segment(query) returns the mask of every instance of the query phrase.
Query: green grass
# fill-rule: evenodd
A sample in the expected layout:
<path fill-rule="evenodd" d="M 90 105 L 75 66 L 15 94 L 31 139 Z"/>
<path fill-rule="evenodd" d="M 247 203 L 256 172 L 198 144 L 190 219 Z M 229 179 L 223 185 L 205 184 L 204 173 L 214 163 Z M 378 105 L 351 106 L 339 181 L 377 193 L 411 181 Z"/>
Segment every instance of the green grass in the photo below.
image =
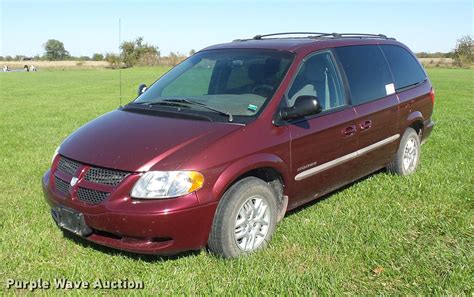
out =
<path fill-rule="evenodd" d="M 276 293 L 327 294 L 473 294 L 474 256 L 473 173 L 474 143 L 474 70 L 452 69 L 430 69 L 429 74 L 436 90 L 435 120 L 437 124 L 431 137 L 422 149 L 422 162 L 418 172 L 407 178 L 378 173 L 287 216 L 279 225 L 271 243 L 266 250 L 248 257 L 234 260 L 221 260 L 204 251 L 168 258 L 138 256 L 75 241 L 64 237 L 50 218 L 49 209 L 42 196 L 40 177 L 48 169 L 53 151 L 66 136 L 86 122 L 118 106 L 118 70 L 48 71 L 33 73 L 0 73 L 0 236 L 0 287 L 6 292 L 5 279 L 26 280 L 64 278 L 91 282 L 99 278 L 107 280 L 126 279 L 143 280 L 145 291 L 109 291 L 109 293 L 168 294 L 181 292 L 187 294 L 272 294 Z M 151 83 L 165 68 L 137 68 L 123 71 L 123 98 L 132 98 L 140 82 Z M 372 271 L 377 268 L 384 268 L 379 274 Z"/>

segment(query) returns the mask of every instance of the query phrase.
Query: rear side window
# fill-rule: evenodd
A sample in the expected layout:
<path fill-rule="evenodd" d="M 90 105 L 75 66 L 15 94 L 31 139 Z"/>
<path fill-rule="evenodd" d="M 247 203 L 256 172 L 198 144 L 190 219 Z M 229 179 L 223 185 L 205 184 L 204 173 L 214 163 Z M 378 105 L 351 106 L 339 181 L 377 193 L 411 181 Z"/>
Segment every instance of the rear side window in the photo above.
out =
<path fill-rule="evenodd" d="M 347 77 L 352 97 L 352 102 L 354 105 L 364 103 L 384 97 L 392 93 L 393 85 L 393 79 L 384 56 L 380 48 L 376 45 L 362 45 L 358 46 L 351 46 L 334 48 L 337 54 Z"/>
<path fill-rule="evenodd" d="M 393 45 L 381 45 L 382 50 L 384 53 L 388 61 L 394 78 L 396 90 L 411 86 L 421 82 L 425 80 L 426 78 L 425 74 L 419 64 L 415 59 L 408 51 L 401 47 Z"/>

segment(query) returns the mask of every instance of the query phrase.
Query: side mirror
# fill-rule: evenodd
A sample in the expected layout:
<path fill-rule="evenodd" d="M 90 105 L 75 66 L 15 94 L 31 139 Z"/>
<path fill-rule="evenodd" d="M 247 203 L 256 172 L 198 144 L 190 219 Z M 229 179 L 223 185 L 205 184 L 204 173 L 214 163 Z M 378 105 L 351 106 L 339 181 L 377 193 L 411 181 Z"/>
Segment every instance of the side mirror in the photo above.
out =
<path fill-rule="evenodd" d="M 307 116 L 316 114 L 321 112 L 322 108 L 318 101 L 316 96 L 304 95 L 299 97 L 295 100 L 295 104 L 291 107 L 283 108 L 280 112 L 280 119 L 285 120 L 290 120 L 300 118 Z"/>
<path fill-rule="evenodd" d="M 144 93 L 147 89 L 147 88 L 146 84 L 140 84 L 138 88 L 138 96 L 139 96 Z"/>

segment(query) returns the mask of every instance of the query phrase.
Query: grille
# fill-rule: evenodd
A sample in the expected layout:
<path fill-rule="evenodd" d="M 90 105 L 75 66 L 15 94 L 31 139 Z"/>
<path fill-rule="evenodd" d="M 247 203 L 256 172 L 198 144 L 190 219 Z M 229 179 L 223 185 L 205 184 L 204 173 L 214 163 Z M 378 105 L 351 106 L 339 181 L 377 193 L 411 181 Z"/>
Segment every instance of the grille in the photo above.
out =
<path fill-rule="evenodd" d="M 57 177 L 55 177 L 55 183 L 56 189 L 60 192 L 64 194 L 68 194 L 69 192 L 69 188 L 70 184 L 65 181 Z"/>
<path fill-rule="evenodd" d="M 121 171 L 112 170 L 100 168 L 90 168 L 87 172 L 85 178 L 85 180 L 87 180 L 95 183 L 108 185 L 113 186 L 115 186 L 119 184 L 129 173 Z"/>
<path fill-rule="evenodd" d="M 87 171 L 84 178 L 86 180 L 98 184 L 106 185 L 114 187 L 118 185 L 126 177 L 131 173 L 127 172 L 95 167 L 90 167 Z M 88 204 L 97 205 L 107 199 L 110 193 L 83 187 L 78 187 L 77 194 L 76 193 L 77 199 Z M 57 170 L 70 175 L 75 176 L 77 171 L 82 166 L 82 164 L 64 157 L 60 156 L 57 167 Z M 58 191 L 64 194 L 69 194 L 70 184 L 55 176 L 55 184 Z"/>
<path fill-rule="evenodd" d="M 81 187 L 79 187 L 77 193 L 77 198 L 82 201 L 89 204 L 95 205 L 99 204 L 104 201 L 108 197 L 109 193 L 90 189 Z"/>
<path fill-rule="evenodd" d="M 58 170 L 63 171 L 61 172 L 67 173 L 71 175 L 74 175 L 78 168 L 79 168 L 80 164 L 74 161 L 68 159 L 61 156 L 61 157 L 58 163 Z"/>

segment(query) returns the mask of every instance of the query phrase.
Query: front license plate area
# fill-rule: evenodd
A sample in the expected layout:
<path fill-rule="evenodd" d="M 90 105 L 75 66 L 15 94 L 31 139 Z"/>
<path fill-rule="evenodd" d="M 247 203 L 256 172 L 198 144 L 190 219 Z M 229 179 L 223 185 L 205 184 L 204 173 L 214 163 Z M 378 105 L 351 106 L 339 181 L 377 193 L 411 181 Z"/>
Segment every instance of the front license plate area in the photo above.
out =
<path fill-rule="evenodd" d="M 84 219 L 84 215 L 71 209 L 66 208 L 62 207 L 56 207 L 51 209 L 51 213 L 54 220 L 55 220 L 59 227 L 65 229 L 74 233 L 81 236 L 85 236 L 89 235 L 92 231 L 86 224 Z"/>

